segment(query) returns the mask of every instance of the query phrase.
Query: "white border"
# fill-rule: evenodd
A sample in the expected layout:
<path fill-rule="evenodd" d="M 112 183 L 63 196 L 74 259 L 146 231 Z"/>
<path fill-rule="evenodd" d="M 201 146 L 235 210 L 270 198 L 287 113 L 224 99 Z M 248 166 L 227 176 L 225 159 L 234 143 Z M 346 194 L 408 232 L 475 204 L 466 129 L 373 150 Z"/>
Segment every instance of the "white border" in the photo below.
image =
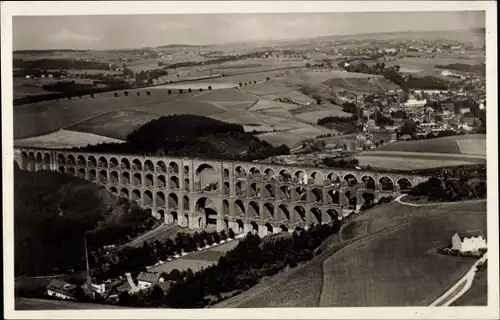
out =
<path fill-rule="evenodd" d="M 447 307 L 319 308 L 214 309 L 187 310 L 153 309 L 101 310 L 14 311 L 14 276 L 13 263 L 4 263 L 4 317 L 11 319 L 60 319 L 81 318 L 92 319 L 113 318 L 130 319 L 149 318 L 153 319 L 170 318 L 243 319 L 289 318 L 304 319 L 310 318 L 321 319 L 339 318 L 346 319 L 369 319 L 373 318 L 398 319 L 499 319 L 498 247 L 498 173 L 497 88 L 496 1 L 490 1 L 332 1 L 191 1 L 173 2 L 145 1 L 107 2 L 103 1 L 53 2 L 1 2 L 2 80 L 2 140 L 3 206 L 4 261 L 13 262 L 13 178 L 12 79 L 12 15 L 60 15 L 149 14 L 210 13 L 285 13 L 300 12 L 425 11 L 449 11 L 486 10 L 487 92 L 488 119 L 487 125 L 488 221 L 489 264 L 488 273 L 488 307 Z"/>

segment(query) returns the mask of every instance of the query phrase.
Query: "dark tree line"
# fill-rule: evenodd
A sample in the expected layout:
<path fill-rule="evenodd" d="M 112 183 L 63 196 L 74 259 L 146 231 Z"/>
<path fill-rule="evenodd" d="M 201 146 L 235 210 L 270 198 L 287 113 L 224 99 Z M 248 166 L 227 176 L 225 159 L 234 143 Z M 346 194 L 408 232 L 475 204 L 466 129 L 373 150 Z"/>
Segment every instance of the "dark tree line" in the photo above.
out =
<path fill-rule="evenodd" d="M 33 60 L 13 59 L 13 68 L 18 69 L 42 69 L 46 70 L 57 69 L 82 69 L 109 70 L 109 63 L 90 61 L 81 60 L 65 59 L 43 59 Z"/>
<path fill-rule="evenodd" d="M 482 199 L 486 198 L 487 189 L 487 185 L 485 181 L 471 181 L 466 177 L 462 177 L 457 180 L 449 180 L 445 176 L 443 180 L 436 178 L 430 178 L 429 180 L 419 184 L 410 191 L 410 196 L 423 196 L 432 201 L 457 201 L 471 199 Z"/>

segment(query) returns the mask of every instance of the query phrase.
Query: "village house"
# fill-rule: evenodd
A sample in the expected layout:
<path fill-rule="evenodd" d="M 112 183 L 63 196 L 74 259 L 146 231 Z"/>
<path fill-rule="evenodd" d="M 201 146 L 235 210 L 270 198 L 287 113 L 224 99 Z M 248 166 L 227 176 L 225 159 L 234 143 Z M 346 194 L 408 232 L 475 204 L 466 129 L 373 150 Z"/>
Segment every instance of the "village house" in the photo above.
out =
<path fill-rule="evenodd" d="M 449 100 L 445 100 L 440 103 L 442 111 L 444 112 L 447 111 L 452 114 L 455 113 L 455 104 L 453 101 Z"/>
<path fill-rule="evenodd" d="M 392 142 L 397 140 L 397 135 L 395 131 L 383 128 L 378 128 L 380 129 L 371 129 L 369 134 L 373 135 L 375 141 L 383 141 L 384 143 L 388 142 Z"/>
<path fill-rule="evenodd" d="M 158 273 L 145 271 L 140 273 L 139 274 L 136 279 L 137 281 L 137 285 L 132 278 L 130 273 L 127 273 L 126 276 L 129 284 L 131 288 L 131 292 L 135 292 L 147 289 L 154 285 L 155 284 L 159 284 L 165 281 L 165 279 Z"/>
<path fill-rule="evenodd" d="M 48 296 L 58 298 L 64 300 L 76 300 L 76 296 L 75 294 L 78 287 L 77 285 L 71 284 L 67 282 L 56 279 L 53 279 L 46 288 L 46 292 Z"/>
<path fill-rule="evenodd" d="M 463 232 L 458 232 L 453 235 L 452 240 L 452 249 L 457 250 L 461 252 L 473 252 L 477 251 L 481 249 L 486 249 L 487 247 L 486 240 L 483 232 L 479 230 Z"/>
<path fill-rule="evenodd" d="M 404 103 L 403 106 L 404 109 L 411 109 L 424 107 L 427 103 L 427 101 L 426 99 L 422 100 L 410 99 Z"/>

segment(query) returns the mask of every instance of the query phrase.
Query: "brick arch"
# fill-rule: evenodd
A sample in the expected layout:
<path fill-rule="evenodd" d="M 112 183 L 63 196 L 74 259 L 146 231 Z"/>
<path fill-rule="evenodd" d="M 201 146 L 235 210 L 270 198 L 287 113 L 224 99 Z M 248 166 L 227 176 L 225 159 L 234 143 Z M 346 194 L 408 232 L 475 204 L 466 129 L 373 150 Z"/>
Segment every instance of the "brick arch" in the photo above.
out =
<path fill-rule="evenodd" d="M 275 208 L 273 204 L 271 203 L 266 203 L 263 205 L 264 213 L 264 218 L 270 218 L 274 219 L 275 217 Z"/>
<path fill-rule="evenodd" d="M 162 173 L 167 173 L 167 167 L 166 163 L 162 160 L 158 160 L 156 163 L 156 171 Z"/>
<path fill-rule="evenodd" d="M 305 222 L 306 220 L 306 211 L 304 207 L 302 206 L 295 206 L 293 210 L 293 214 L 294 216 L 293 220 L 299 222 Z"/>
<path fill-rule="evenodd" d="M 87 161 L 87 165 L 91 167 L 97 167 L 97 160 L 95 156 L 91 155 L 89 155 Z"/>
<path fill-rule="evenodd" d="M 111 171 L 110 174 L 109 178 L 109 182 L 113 184 L 118 184 L 119 180 L 119 173 L 116 171 Z"/>
<path fill-rule="evenodd" d="M 131 193 L 131 199 L 134 201 L 141 202 L 142 200 L 142 193 L 137 189 L 133 189 Z"/>
<path fill-rule="evenodd" d="M 66 159 L 66 165 L 72 166 L 76 166 L 76 159 L 74 155 L 72 154 L 67 154 Z"/>
<path fill-rule="evenodd" d="M 130 170 L 131 168 L 131 164 L 130 159 L 124 157 L 124 158 L 121 159 L 120 164 L 121 168 L 123 169 Z"/>
<path fill-rule="evenodd" d="M 370 189 L 374 189 L 376 188 L 377 180 L 376 178 L 369 174 L 365 174 L 361 176 L 361 181 L 357 181 L 363 183 L 365 188 Z"/>
<path fill-rule="evenodd" d="M 120 197 L 128 199 L 130 198 L 130 193 L 128 189 L 126 188 L 121 188 L 120 193 Z"/>
<path fill-rule="evenodd" d="M 137 158 L 136 158 L 132 160 L 132 168 L 135 170 L 143 170 L 143 165 L 141 160 Z"/>
<path fill-rule="evenodd" d="M 77 158 L 77 165 L 80 166 L 86 166 L 87 164 L 87 160 L 83 154 L 79 154 Z"/>
<path fill-rule="evenodd" d="M 311 190 L 311 194 L 314 200 L 314 202 L 321 203 L 323 203 L 323 192 L 321 188 L 314 188 L 312 189 Z"/>
<path fill-rule="evenodd" d="M 270 178 L 275 177 L 276 177 L 276 171 L 274 169 L 270 167 L 266 167 L 263 171 L 263 174 L 270 179 Z"/>
<path fill-rule="evenodd" d="M 143 201 L 143 205 L 145 206 L 149 206 L 153 205 L 154 201 L 153 195 L 151 191 L 149 190 L 145 190 L 143 193 L 142 197 Z"/>
<path fill-rule="evenodd" d="M 56 161 L 58 165 L 66 165 L 66 158 L 63 153 L 58 153 L 56 157 Z M 32 153 L 28 153 L 28 161 L 31 161 L 30 157 Z"/>
<path fill-rule="evenodd" d="M 392 191 L 395 185 L 394 180 L 390 177 L 386 175 L 379 177 L 378 182 L 379 183 L 381 184 L 382 188 L 382 190 L 385 190 Z"/>
<path fill-rule="evenodd" d="M 109 162 L 109 167 L 112 168 L 117 168 L 119 165 L 118 159 L 117 158 L 113 156 L 114 157 L 110 157 Z"/>
<path fill-rule="evenodd" d="M 146 159 L 144 162 L 144 170 L 147 171 L 154 171 L 155 169 L 155 167 L 153 163 L 150 159 Z"/>
<path fill-rule="evenodd" d="M 170 160 L 168 164 L 168 173 L 171 174 L 179 174 L 180 172 L 180 165 L 178 161 L 176 160 Z"/>
<path fill-rule="evenodd" d="M 234 213 L 236 217 L 240 217 L 238 216 L 244 217 L 246 214 L 245 206 L 242 200 L 238 199 L 234 201 Z"/>
<path fill-rule="evenodd" d="M 309 178 L 315 186 L 316 185 L 323 185 L 325 180 L 326 180 L 326 176 L 325 176 L 324 172 L 317 170 L 313 170 L 315 171 L 310 171 L 308 174 Z"/>
<path fill-rule="evenodd" d="M 156 197 L 155 201 L 156 203 L 156 207 L 166 207 L 166 199 L 165 194 L 161 191 L 157 191 L 155 197 Z"/>
<path fill-rule="evenodd" d="M 354 174 L 350 173 L 346 173 L 342 178 L 343 181 L 347 181 L 347 182 L 349 186 L 354 185 L 360 182 L 359 180 L 361 179 Z"/>
<path fill-rule="evenodd" d="M 287 220 L 287 222 L 290 222 L 292 219 L 292 217 L 289 209 L 287 205 L 283 204 L 280 204 L 278 208 L 278 211 L 280 215 L 281 220 Z"/>
<path fill-rule="evenodd" d="M 104 156 L 100 156 L 102 157 L 99 157 L 98 161 L 99 167 L 102 167 L 107 168 L 108 166 L 108 161 L 106 157 Z"/>
<path fill-rule="evenodd" d="M 310 217 L 312 218 L 311 220 L 316 224 L 322 224 L 323 220 L 322 217 L 322 213 L 320 209 L 316 207 L 312 207 L 309 211 Z"/>
<path fill-rule="evenodd" d="M 255 201 L 250 201 L 248 204 L 248 217 L 251 218 L 257 218 L 257 220 L 260 216 L 260 211 L 259 204 Z"/>

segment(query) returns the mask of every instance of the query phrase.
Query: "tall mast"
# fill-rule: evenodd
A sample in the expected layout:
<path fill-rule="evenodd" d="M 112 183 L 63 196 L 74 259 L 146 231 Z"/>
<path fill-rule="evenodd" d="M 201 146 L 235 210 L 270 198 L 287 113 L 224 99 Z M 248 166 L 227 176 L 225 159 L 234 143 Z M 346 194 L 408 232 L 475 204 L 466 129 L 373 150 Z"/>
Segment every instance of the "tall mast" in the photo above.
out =
<path fill-rule="evenodd" d="M 93 292 L 91 283 L 90 272 L 88 256 L 87 242 L 86 235 L 84 237 L 85 252 L 86 268 L 86 281 L 88 292 L 88 293 L 92 299 L 93 297 Z"/>

